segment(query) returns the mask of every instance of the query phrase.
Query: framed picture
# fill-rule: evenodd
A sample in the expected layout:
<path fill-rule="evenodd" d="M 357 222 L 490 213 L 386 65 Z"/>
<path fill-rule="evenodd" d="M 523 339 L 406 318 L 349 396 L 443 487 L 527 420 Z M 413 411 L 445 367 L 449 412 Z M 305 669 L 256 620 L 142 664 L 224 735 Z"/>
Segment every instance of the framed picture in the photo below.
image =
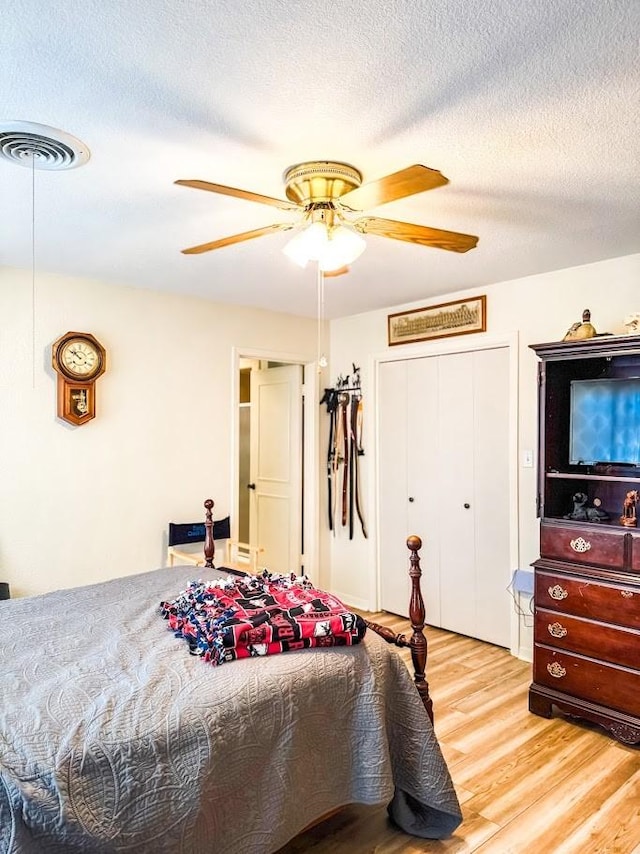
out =
<path fill-rule="evenodd" d="M 486 294 L 474 297 L 388 315 L 388 344 L 391 346 L 484 331 L 486 330 Z"/>

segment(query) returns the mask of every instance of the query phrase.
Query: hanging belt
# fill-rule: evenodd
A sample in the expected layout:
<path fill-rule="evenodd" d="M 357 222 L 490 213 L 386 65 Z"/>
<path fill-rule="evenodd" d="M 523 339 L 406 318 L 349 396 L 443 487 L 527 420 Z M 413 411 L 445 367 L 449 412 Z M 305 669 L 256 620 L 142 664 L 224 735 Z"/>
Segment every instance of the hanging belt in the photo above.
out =
<path fill-rule="evenodd" d="M 338 515 L 337 511 L 337 507 L 339 487 L 339 478 L 340 468 L 343 461 L 342 457 L 343 447 L 343 426 L 341 414 L 339 406 L 339 397 L 336 393 L 336 402 L 337 406 L 335 416 L 334 449 L 332 463 L 332 480 L 333 484 L 332 497 L 332 515 L 334 527 L 332 531 L 336 532 Z"/>
<path fill-rule="evenodd" d="M 355 425 L 353 442 L 355 450 L 354 460 L 355 462 L 355 496 L 356 510 L 361 526 L 363 537 L 368 538 L 367 530 L 362 507 L 361 492 L 361 482 L 359 470 L 359 458 L 365 454 L 362 445 L 363 417 L 363 398 L 359 395 L 351 402 L 356 412 L 353 421 Z"/>
<path fill-rule="evenodd" d="M 334 531 L 334 486 L 336 462 L 337 450 L 336 446 L 337 430 L 337 419 L 338 397 L 335 389 L 329 388 L 325 388 L 320 404 L 326 403 L 327 411 L 330 417 L 328 446 L 327 453 L 327 505 L 329 530 Z"/>
<path fill-rule="evenodd" d="M 358 484 L 357 441 L 358 396 L 354 394 L 350 398 L 350 471 L 349 494 L 349 537 L 353 540 L 354 528 L 354 501 L 357 494 Z"/>
<path fill-rule="evenodd" d="M 346 526 L 348 517 L 348 499 L 349 473 L 350 469 L 349 462 L 349 437 L 347 412 L 349 401 L 349 393 L 339 393 L 339 419 L 341 423 L 342 455 L 343 472 L 342 481 L 342 508 L 341 517 L 342 527 Z"/>

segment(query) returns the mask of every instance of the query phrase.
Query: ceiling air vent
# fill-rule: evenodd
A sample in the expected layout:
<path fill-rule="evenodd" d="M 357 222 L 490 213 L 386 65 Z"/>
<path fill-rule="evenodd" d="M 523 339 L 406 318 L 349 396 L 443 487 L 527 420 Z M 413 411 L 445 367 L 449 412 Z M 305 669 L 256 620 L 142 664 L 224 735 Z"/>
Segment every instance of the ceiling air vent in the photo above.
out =
<path fill-rule="evenodd" d="M 78 139 L 61 130 L 36 123 L 20 121 L 0 122 L 0 157 L 16 164 L 31 168 L 47 170 L 62 170 L 76 168 L 86 163 L 90 156 L 89 148 Z"/>

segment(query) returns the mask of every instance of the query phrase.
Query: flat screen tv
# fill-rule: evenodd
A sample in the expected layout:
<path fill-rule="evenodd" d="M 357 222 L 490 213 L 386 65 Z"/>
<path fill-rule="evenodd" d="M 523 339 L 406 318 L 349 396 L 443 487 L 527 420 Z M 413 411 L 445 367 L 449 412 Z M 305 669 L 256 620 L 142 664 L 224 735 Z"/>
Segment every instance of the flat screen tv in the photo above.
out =
<path fill-rule="evenodd" d="M 602 379 L 578 380 L 571 381 L 570 410 L 570 464 L 592 465 L 599 463 L 640 466 L 640 378 L 618 379 Z"/>

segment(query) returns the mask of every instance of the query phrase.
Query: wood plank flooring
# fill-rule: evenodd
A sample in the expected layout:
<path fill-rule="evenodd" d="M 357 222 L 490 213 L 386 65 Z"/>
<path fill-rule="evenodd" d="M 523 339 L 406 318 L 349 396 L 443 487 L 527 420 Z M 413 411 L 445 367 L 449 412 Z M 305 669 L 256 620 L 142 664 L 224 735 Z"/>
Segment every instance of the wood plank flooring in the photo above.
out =
<path fill-rule="evenodd" d="M 506 650 L 442 630 L 426 628 L 430 648 L 427 675 L 434 704 L 436 731 L 456 788 L 465 820 L 449 840 L 431 841 L 412 838 L 390 825 L 384 807 L 351 806 L 291 841 L 278 854 L 420 854 L 472 854 L 640 854 L 640 749 L 620 745 L 593 725 L 565 721 L 558 716 L 548 720 L 528 713 L 527 695 L 531 674 L 531 665 L 512 657 Z M 411 633 L 407 621 L 384 612 L 365 616 L 398 632 Z M 397 650 L 410 667 L 409 652 Z"/>

